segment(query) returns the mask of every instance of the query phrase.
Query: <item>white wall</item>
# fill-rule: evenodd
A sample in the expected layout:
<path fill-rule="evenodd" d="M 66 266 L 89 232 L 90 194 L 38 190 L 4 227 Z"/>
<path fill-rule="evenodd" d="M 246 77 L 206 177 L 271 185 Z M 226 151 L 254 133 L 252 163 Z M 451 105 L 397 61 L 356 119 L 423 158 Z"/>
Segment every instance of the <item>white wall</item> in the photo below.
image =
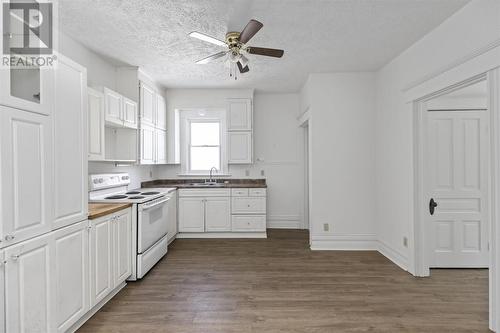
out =
<path fill-rule="evenodd" d="M 88 82 L 88 86 L 104 86 L 112 89 L 116 89 L 116 67 L 111 63 L 74 40 L 62 33 L 59 35 L 59 47 L 61 53 L 87 68 Z M 131 179 L 131 188 L 139 187 L 142 181 L 151 180 L 150 175 L 152 171 L 152 166 L 128 166 L 116 168 L 113 163 L 95 162 L 89 162 L 88 174 L 116 172 L 126 172 L 130 173 Z"/>
<path fill-rule="evenodd" d="M 310 123 L 311 141 L 310 155 L 312 164 L 311 193 L 312 199 L 311 214 L 312 234 L 312 248 L 336 249 L 353 248 L 373 249 L 375 245 L 375 185 L 374 158 L 375 86 L 375 75 L 371 73 L 332 73 L 330 74 L 311 74 L 303 89 L 300 104 L 303 109 L 308 107 L 312 118 Z M 324 231 L 324 224 L 329 224 L 329 231 Z"/>
<path fill-rule="evenodd" d="M 403 244 L 403 238 L 410 235 L 410 224 L 413 220 L 413 199 L 414 195 L 413 172 L 412 107 L 405 99 L 404 91 L 441 73 L 480 51 L 492 43 L 500 41 L 500 0 L 477 0 L 471 2 L 422 39 L 409 48 L 379 71 L 376 78 L 377 94 L 376 144 L 376 205 L 377 236 L 386 254 L 405 268 L 409 262 L 409 250 Z"/>
<path fill-rule="evenodd" d="M 254 97 L 254 153 L 255 163 L 251 165 L 230 165 L 229 170 L 233 178 L 266 178 L 268 186 L 268 227 L 280 227 L 301 228 L 304 220 L 304 142 L 302 130 L 298 126 L 296 121 L 299 105 L 299 98 L 297 94 L 262 94 L 256 93 Z M 170 124 L 172 128 L 174 110 L 180 108 L 226 108 L 226 98 L 253 97 L 253 91 L 236 89 L 167 89 L 167 107 L 169 114 Z M 180 167 L 176 165 L 155 167 L 155 178 L 175 178 L 180 171 Z M 264 177 L 260 174 L 264 170 Z M 172 146 L 172 139 L 169 144 Z"/>

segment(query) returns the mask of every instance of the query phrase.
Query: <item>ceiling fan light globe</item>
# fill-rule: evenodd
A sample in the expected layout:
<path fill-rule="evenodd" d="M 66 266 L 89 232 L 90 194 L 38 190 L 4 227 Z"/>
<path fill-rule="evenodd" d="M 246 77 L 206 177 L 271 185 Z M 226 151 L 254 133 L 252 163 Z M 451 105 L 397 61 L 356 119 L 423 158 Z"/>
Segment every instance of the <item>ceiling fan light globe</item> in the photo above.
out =
<path fill-rule="evenodd" d="M 240 61 L 240 60 L 242 56 L 241 54 L 235 52 L 231 52 L 229 55 L 229 60 L 234 63 L 235 63 L 239 61 Z"/>
<path fill-rule="evenodd" d="M 248 65 L 249 61 L 249 59 L 243 55 L 241 55 L 239 62 L 241 63 L 242 67 L 246 67 Z"/>

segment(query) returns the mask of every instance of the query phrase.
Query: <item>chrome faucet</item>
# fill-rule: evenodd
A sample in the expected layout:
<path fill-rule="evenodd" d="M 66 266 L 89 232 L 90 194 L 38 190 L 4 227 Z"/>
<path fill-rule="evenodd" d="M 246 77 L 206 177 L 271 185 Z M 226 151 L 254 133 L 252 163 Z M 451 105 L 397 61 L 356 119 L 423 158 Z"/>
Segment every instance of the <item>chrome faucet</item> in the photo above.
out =
<path fill-rule="evenodd" d="M 210 170 L 209 177 L 210 175 L 209 182 L 210 183 L 215 183 L 214 179 L 213 178 L 212 173 L 215 169 L 216 173 L 218 171 L 216 167 L 212 167 Z"/>

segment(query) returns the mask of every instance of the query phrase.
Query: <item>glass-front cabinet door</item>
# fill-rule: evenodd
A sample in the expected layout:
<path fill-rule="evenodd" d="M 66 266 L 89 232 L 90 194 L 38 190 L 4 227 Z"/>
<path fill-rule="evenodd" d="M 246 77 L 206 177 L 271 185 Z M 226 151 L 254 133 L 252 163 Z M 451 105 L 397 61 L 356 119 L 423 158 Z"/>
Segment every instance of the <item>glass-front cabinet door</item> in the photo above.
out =
<path fill-rule="evenodd" d="M 53 50 L 53 24 L 49 25 L 53 11 L 45 4 L 31 1 L 16 2 L 1 0 L 0 15 L 2 23 L 0 27 L 1 43 L 0 82 L 0 104 L 24 110 L 48 115 L 53 106 L 54 94 L 54 80 L 53 69 L 56 65 L 57 59 Z"/>

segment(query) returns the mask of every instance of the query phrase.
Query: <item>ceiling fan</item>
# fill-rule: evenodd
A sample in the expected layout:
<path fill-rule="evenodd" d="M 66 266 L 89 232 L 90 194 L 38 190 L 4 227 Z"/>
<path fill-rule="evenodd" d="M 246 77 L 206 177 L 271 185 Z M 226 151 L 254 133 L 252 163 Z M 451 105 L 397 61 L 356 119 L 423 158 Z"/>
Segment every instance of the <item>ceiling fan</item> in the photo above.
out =
<path fill-rule="evenodd" d="M 248 66 L 249 60 L 245 55 L 245 53 L 280 58 L 283 56 L 285 50 L 249 46 L 246 45 L 250 40 L 263 26 L 263 24 L 257 20 L 251 19 L 241 32 L 228 32 L 225 37 L 225 41 L 220 40 L 206 34 L 194 31 L 189 34 L 189 36 L 215 45 L 226 47 L 228 49 L 220 52 L 219 52 L 197 61 L 196 64 L 206 64 L 214 60 L 228 55 L 228 59 L 230 66 L 230 76 L 236 79 L 238 78 L 236 67 L 241 74 L 250 71 Z"/>

